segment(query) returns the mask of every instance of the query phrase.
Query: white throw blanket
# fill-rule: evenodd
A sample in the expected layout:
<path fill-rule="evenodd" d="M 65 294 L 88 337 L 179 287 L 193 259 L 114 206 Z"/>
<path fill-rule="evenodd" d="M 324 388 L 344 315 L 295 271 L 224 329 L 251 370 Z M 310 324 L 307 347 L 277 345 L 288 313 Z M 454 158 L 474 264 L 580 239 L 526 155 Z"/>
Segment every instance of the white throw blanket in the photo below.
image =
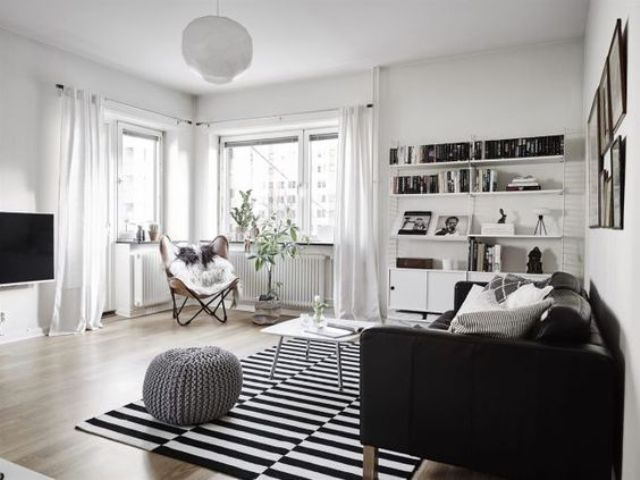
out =
<path fill-rule="evenodd" d="M 236 278 L 233 266 L 228 260 L 218 255 L 212 255 L 207 245 L 202 247 L 193 245 L 179 247 L 172 244 L 169 250 L 168 267 L 171 274 L 184 283 L 187 288 L 199 295 L 212 295 L 228 287 Z"/>

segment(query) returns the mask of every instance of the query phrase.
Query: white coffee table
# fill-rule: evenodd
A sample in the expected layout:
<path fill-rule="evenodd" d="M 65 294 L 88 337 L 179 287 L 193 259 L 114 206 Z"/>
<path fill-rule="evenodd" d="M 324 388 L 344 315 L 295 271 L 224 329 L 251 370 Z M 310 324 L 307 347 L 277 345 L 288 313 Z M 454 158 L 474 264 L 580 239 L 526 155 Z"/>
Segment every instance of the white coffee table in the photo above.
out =
<path fill-rule="evenodd" d="M 306 348 L 305 357 L 307 361 L 309 357 L 310 341 L 316 341 L 334 344 L 336 349 L 337 365 L 337 383 L 340 390 L 343 387 L 342 372 L 341 345 L 345 343 L 355 343 L 360 339 L 361 332 L 350 335 L 333 338 L 325 336 L 319 333 L 314 333 L 312 328 L 303 326 L 302 320 L 298 317 L 262 329 L 261 332 L 279 336 L 279 339 L 270 373 L 270 377 L 272 380 L 276 370 L 281 347 L 286 338 L 292 338 L 306 340 Z M 343 325 L 346 328 L 369 328 L 378 324 L 370 322 L 328 319 L 326 320 L 338 328 Z"/>

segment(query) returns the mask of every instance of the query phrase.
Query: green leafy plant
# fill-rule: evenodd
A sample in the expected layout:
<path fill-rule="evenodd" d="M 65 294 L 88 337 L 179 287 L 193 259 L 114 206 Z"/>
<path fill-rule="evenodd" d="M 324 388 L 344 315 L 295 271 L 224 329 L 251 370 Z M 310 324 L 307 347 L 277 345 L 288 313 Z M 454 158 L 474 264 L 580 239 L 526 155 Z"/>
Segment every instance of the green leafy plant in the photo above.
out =
<path fill-rule="evenodd" d="M 253 213 L 253 208 L 255 201 L 252 197 L 252 190 L 250 189 L 246 191 L 239 191 L 242 201 L 240 207 L 233 207 L 231 210 L 230 215 L 239 227 L 244 230 L 248 229 L 251 226 L 255 226 L 259 217 Z"/>
<path fill-rule="evenodd" d="M 266 267 L 267 273 L 267 292 L 260 296 L 260 300 L 275 300 L 279 299 L 278 290 L 282 283 L 278 282 L 274 285 L 272 279 L 272 270 L 276 263 L 276 259 L 279 257 L 283 259 L 287 257 L 294 258 L 299 254 L 303 243 L 308 243 L 308 239 L 305 237 L 300 238 L 298 225 L 289 217 L 289 212 L 284 216 L 276 214 L 271 215 L 261 226 L 260 231 L 255 240 L 254 252 L 248 258 L 255 260 L 255 268 L 257 272 Z"/>

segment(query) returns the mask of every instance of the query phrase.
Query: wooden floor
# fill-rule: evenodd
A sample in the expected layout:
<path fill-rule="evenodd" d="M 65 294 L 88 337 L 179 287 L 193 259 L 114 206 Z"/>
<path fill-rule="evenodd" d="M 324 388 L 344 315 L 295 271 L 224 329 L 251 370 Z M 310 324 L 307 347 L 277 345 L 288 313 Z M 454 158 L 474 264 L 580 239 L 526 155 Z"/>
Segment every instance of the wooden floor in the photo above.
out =
<path fill-rule="evenodd" d="M 213 344 L 229 350 L 241 358 L 275 344 L 276 338 L 259 332 L 259 328 L 251 324 L 249 314 L 233 311 L 228 324 L 222 325 L 202 317 L 186 328 L 178 327 L 168 312 L 130 320 L 115 319 L 107 320 L 102 330 L 75 336 L 37 338 L 0 346 L 0 457 L 56 479 L 109 480 L 179 479 L 192 480 L 230 478 L 224 475 L 74 430 L 74 426 L 81 421 L 141 398 L 141 387 L 146 367 L 154 356 L 170 348 Z M 414 478 L 422 480 L 491 480 L 490 477 L 426 461 Z"/>

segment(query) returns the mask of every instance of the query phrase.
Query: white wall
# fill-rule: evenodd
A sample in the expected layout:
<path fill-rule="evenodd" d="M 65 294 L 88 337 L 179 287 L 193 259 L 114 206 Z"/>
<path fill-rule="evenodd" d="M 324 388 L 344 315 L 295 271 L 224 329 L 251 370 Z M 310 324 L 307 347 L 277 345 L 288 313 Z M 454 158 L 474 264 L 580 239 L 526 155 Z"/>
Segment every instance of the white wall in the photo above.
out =
<path fill-rule="evenodd" d="M 389 242 L 390 224 L 398 211 L 428 208 L 436 213 L 463 213 L 468 211 L 469 200 L 449 197 L 434 200 L 426 207 L 423 200 L 390 200 L 388 196 L 390 170 L 388 166 L 389 148 L 398 144 L 407 145 L 469 140 L 474 136 L 482 139 L 566 133 L 567 137 L 567 190 L 564 199 L 567 205 L 565 234 L 571 236 L 565 248 L 565 269 L 582 275 L 582 260 L 584 167 L 582 111 L 582 42 L 577 40 L 565 43 L 542 45 L 463 56 L 458 56 L 383 68 L 381 72 L 378 104 L 380 109 L 379 154 L 381 176 L 380 195 L 382 212 L 390 212 L 381 232 L 381 244 L 390 261 L 399 256 L 449 257 L 458 260 L 460 268 L 465 269 L 467 251 L 466 244 L 451 245 L 401 241 L 396 251 L 395 242 Z M 511 219 L 533 229 L 536 219 L 531 210 L 531 200 L 511 199 L 507 200 L 476 200 L 476 212 L 481 211 L 485 216 L 482 221 L 493 221 L 499 217 L 498 208 L 504 207 Z M 549 241 L 541 242 L 545 271 L 552 271 L 562 263 L 562 243 Z M 561 180 L 562 166 L 552 167 L 546 166 L 533 171 L 512 173 L 532 173 L 554 185 Z M 527 252 L 535 245 L 522 242 L 511 247 L 516 256 L 521 256 L 523 270 Z M 533 197 L 538 207 L 551 201 L 554 208 L 558 208 L 558 199 L 544 199 Z M 523 211 L 521 217 L 514 216 Z"/>
<path fill-rule="evenodd" d="M 638 116 L 640 101 L 638 86 L 640 63 L 640 6 L 637 2 L 618 0 L 591 0 L 585 38 L 584 77 L 584 89 L 582 122 L 586 123 L 593 98 L 599 81 L 610 44 L 616 19 L 621 17 L 624 28 L 628 22 L 628 85 L 627 114 L 617 133 L 626 137 L 626 180 L 624 230 L 587 229 L 587 285 L 591 284 L 591 294 L 600 300 L 598 307 L 601 313 L 610 317 L 614 334 L 624 357 L 625 375 L 624 398 L 624 429 L 622 479 L 627 480 L 640 478 L 640 323 L 638 317 L 637 287 L 640 283 L 640 251 L 637 246 L 640 235 L 640 190 L 640 167 L 636 159 L 640 156 L 640 120 Z"/>
<path fill-rule="evenodd" d="M 0 29 L 0 145 L 0 211 L 55 211 L 57 202 L 57 173 L 60 127 L 60 103 L 55 84 L 60 83 L 87 89 L 117 100 L 186 118 L 192 118 L 194 114 L 194 100 L 192 96 L 144 81 L 57 49 L 43 45 Z M 48 327 L 52 306 L 52 285 L 0 289 L 0 310 L 7 313 L 6 338 L 35 333 Z M 182 162 L 191 170 L 190 160 L 193 144 L 192 132 L 181 130 L 167 140 Z M 183 212 L 177 219 L 176 231 L 190 236 L 189 212 L 185 224 Z M 185 208 L 190 211 L 189 188 L 177 184 L 178 196 L 186 197 Z"/>

